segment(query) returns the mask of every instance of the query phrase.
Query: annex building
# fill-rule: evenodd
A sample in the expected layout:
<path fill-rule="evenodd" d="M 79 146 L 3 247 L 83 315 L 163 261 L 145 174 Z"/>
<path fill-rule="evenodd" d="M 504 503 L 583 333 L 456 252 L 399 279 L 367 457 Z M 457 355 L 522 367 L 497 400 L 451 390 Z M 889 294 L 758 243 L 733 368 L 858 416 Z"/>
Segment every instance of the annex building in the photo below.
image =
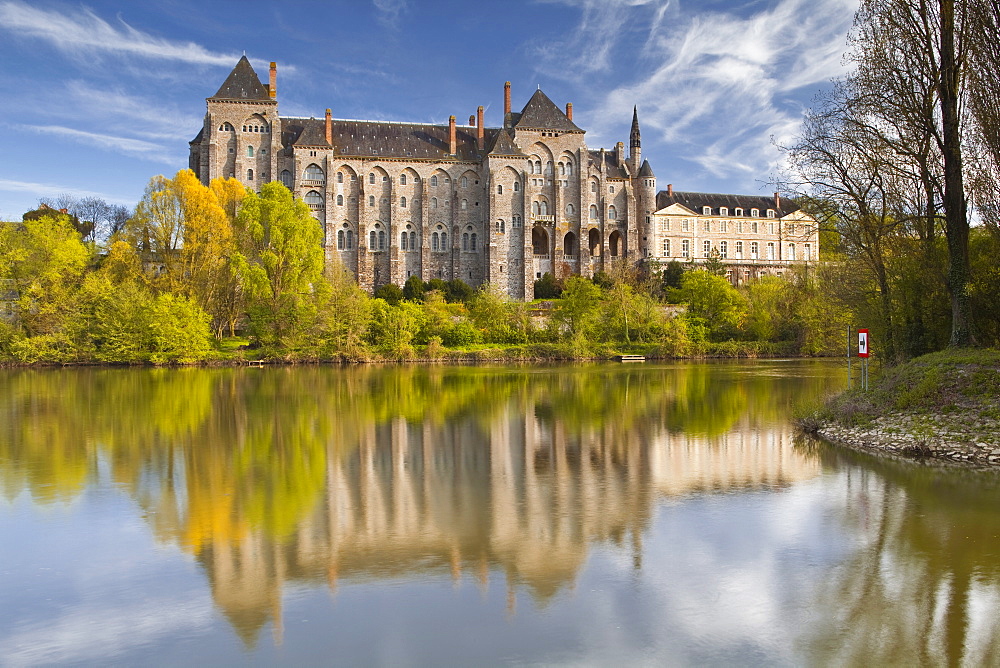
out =
<path fill-rule="evenodd" d="M 369 291 L 388 283 L 402 284 L 411 276 L 462 280 L 475 287 L 487 282 L 500 285 L 513 299 L 532 299 L 533 282 L 549 271 L 559 279 L 575 274 L 591 276 L 616 261 L 683 260 L 698 262 L 715 253 L 731 268 L 733 282 L 819 258 L 817 226 L 790 201 L 776 198 L 658 191 L 652 167 L 642 157 L 638 116 L 634 110 L 627 154 L 623 141 L 611 149 L 590 149 L 584 141 L 585 131 L 574 124 L 572 103 L 560 109 L 539 88 L 519 112 L 512 111 L 510 82 L 505 83 L 503 127 L 485 128 L 483 105 L 461 126 L 452 115 L 447 125 L 334 119 L 330 108 L 322 119 L 279 116 L 275 64 L 271 62 L 269 84 L 263 84 L 244 55 L 207 105 L 204 126 L 190 144 L 190 166 L 204 183 L 218 177 L 234 177 L 251 188 L 278 179 L 307 204 L 324 229 L 327 261 L 341 263 Z"/>

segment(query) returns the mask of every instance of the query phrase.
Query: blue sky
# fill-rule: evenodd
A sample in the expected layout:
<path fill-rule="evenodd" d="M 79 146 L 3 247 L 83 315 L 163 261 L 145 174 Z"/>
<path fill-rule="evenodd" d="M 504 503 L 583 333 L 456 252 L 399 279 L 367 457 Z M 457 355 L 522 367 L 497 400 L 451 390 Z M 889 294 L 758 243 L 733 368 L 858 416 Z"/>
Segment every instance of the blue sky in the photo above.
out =
<path fill-rule="evenodd" d="M 328 106 L 335 117 L 445 123 L 452 113 L 462 122 L 484 104 L 487 126 L 500 125 L 505 81 L 511 80 L 513 108 L 519 111 L 538 85 L 560 106 L 572 101 L 575 119 L 592 149 L 628 140 L 632 106 L 638 105 L 645 154 L 655 170 L 660 188 L 753 194 L 771 191 L 781 156 L 773 144 L 795 137 L 804 110 L 832 77 L 844 74 L 842 56 L 858 0 L 513 0 L 498 2 L 435 0 L 306 0 L 296 3 L 147 0 L 140 2 L 87 2 L 0 0 L 0 86 L 5 91 L 6 113 L 0 121 L 0 219 L 18 219 L 42 197 L 98 195 L 113 203 L 135 205 L 150 177 L 187 167 L 187 144 L 201 128 L 206 97 L 214 94 L 244 51 L 265 83 L 269 60 L 278 62 L 278 99 L 281 116 L 322 116 Z"/>

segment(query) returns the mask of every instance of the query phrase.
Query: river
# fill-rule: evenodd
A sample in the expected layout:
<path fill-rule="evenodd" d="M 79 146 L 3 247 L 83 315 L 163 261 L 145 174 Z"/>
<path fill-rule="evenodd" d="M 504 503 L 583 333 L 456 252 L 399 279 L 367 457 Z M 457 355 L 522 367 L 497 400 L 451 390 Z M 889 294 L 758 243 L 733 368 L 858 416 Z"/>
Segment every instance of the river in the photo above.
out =
<path fill-rule="evenodd" d="M 477 665 L 995 665 L 1000 664 L 1000 485 L 997 474 L 878 459 L 803 438 L 790 425 L 793 409 L 845 386 L 845 368 L 832 360 L 762 360 L 506 367 L 410 366 L 8 370 L 0 373 L 0 665 Z"/>

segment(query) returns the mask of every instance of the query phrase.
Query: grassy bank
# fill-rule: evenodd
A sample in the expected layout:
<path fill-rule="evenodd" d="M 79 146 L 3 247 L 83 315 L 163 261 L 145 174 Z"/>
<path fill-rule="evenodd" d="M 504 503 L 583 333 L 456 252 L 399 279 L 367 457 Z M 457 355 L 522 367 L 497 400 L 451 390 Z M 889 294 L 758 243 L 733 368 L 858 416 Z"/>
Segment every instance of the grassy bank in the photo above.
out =
<path fill-rule="evenodd" d="M 983 464 L 1000 465 L 1000 349 L 949 349 L 920 357 L 900 365 L 884 369 L 878 377 L 873 379 L 867 392 L 856 388 L 831 398 L 822 406 L 807 412 L 798 419 L 804 430 L 845 445 L 918 457 L 932 457 Z"/>

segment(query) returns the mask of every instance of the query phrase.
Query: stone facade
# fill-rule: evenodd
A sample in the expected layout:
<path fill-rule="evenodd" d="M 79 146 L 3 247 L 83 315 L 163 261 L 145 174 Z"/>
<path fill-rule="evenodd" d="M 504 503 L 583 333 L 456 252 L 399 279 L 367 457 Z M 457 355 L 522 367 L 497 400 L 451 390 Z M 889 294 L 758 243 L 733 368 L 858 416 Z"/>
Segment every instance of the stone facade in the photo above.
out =
<path fill-rule="evenodd" d="M 623 259 L 634 264 L 658 255 L 661 241 L 652 222 L 661 216 L 652 167 L 642 159 L 638 117 L 634 111 L 628 155 L 621 141 L 612 150 L 587 148 L 583 131 L 573 123 L 571 103 L 560 109 L 539 89 L 520 112 L 512 112 L 510 82 L 505 85 L 503 127 L 486 128 L 481 106 L 466 126 L 457 124 L 453 115 L 447 125 L 333 119 L 328 108 L 324 119 L 279 117 L 275 63 L 271 63 L 269 84 L 264 86 L 244 56 L 214 96 L 208 98 L 204 127 L 190 144 L 190 166 L 205 184 L 215 177 L 235 177 L 250 188 L 278 179 L 307 204 L 324 228 L 327 261 L 343 264 L 367 291 L 388 283 L 402 284 L 411 276 L 462 280 L 475 287 L 487 282 L 498 284 L 512 299 L 532 299 L 533 282 L 547 271 L 559 279 L 575 274 L 590 276 Z"/>

